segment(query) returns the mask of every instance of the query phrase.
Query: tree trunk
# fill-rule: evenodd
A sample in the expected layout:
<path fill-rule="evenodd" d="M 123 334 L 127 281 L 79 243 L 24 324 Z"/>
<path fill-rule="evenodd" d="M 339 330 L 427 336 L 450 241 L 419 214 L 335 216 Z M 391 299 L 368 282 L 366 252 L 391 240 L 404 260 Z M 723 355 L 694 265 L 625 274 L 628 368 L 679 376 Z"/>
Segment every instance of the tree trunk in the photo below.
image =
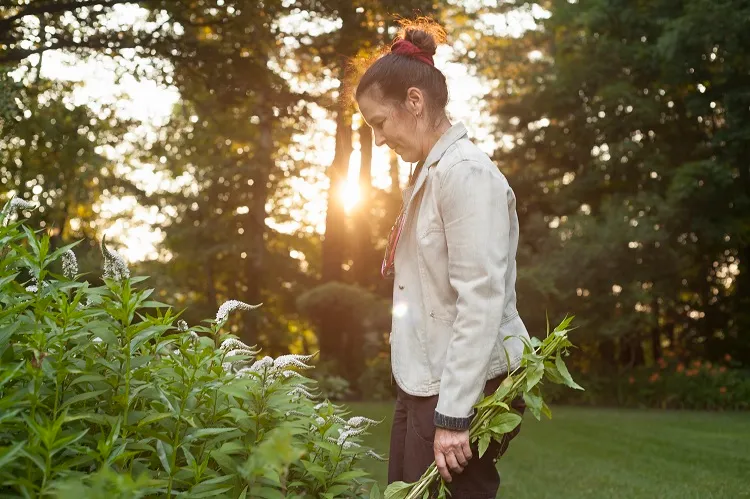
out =
<path fill-rule="evenodd" d="M 352 150 L 352 132 L 351 107 L 345 93 L 341 92 L 338 98 L 336 109 L 336 142 L 334 159 L 328 170 L 328 175 L 330 183 L 328 195 L 325 233 L 322 246 L 322 282 L 342 281 L 342 265 L 345 252 L 345 216 L 343 203 L 340 193 L 341 183 L 345 179 Z M 342 65 L 340 82 L 347 81 L 346 63 Z"/>
<path fill-rule="evenodd" d="M 265 238 L 266 234 L 266 203 L 269 195 L 268 182 L 275 165 L 273 155 L 273 112 L 270 101 L 261 93 L 258 97 L 259 136 L 256 153 L 253 158 L 253 181 L 249 210 L 251 227 L 247 228 L 249 240 L 248 254 L 246 260 L 245 283 L 247 287 L 246 301 L 253 305 L 263 302 L 262 293 L 263 279 L 266 256 Z M 251 344 L 257 344 L 263 313 L 262 308 L 244 315 L 244 320 L 246 325 L 244 337 Z"/>
<path fill-rule="evenodd" d="M 660 310 L 658 299 L 654 299 L 652 304 L 654 319 L 652 327 L 650 340 L 653 360 L 656 361 L 662 357 L 661 336 L 661 332 L 659 324 Z"/>
<path fill-rule="evenodd" d="M 213 266 L 214 266 L 213 257 L 209 257 L 209 259 L 205 262 L 206 276 L 207 301 L 208 301 L 207 305 L 210 310 L 217 311 L 218 309 L 217 296 L 215 285 L 214 271 Z"/>
<path fill-rule="evenodd" d="M 391 189 L 391 193 L 396 200 L 401 201 L 401 192 L 399 178 L 399 167 L 398 156 L 394 151 L 390 151 L 390 167 Z"/>
<path fill-rule="evenodd" d="M 365 287 L 371 274 L 369 254 L 372 246 L 371 208 L 372 176 L 371 172 L 372 162 L 372 150 L 373 144 L 371 127 L 363 123 L 359 129 L 359 139 L 361 155 L 361 162 L 359 176 L 360 202 L 355 212 L 354 219 L 352 240 L 354 244 L 353 265 L 355 283 Z"/>

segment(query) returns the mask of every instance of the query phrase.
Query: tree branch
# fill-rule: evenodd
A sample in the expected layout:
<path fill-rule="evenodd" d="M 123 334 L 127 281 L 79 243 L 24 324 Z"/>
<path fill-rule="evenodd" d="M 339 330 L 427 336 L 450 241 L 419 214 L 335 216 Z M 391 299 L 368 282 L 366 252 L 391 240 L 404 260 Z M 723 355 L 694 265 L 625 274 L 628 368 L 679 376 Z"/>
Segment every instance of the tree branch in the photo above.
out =
<path fill-rule="evenodd" d="M 27 16 L 43 14 L 47 13 L 52 14 L 70 11 L 85 7 L 94 6 L 110 7 L 118 4 L 143 3 L 142 0 L 80 0 L 82 1 L 68 3 L 37 5 L 30 5 L 17 14 L 4 19 L 0 19 L 0 32 L 5 31 L 10 31 L 12 25 L 17 21 Z"/>

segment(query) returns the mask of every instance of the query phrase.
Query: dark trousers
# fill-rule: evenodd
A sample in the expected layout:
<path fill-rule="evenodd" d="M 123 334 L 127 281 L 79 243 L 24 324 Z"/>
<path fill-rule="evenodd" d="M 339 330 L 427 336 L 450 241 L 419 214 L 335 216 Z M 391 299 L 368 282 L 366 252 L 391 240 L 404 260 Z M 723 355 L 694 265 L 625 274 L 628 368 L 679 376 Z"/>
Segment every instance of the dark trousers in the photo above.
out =
<path fill-rule="evenodd" d="M 435 432 L 433 419 L 439 396 L 418 397 L 410 395 L 397 388 L 397 397 L 390 444 L 388 479 L 389 484 L 396 481 L 413 482 L 417 481 L 434 461 L 433 443 Z M 512 432 L 505 435 L 501 442 L 492 442 L 480 460 L 477 445 L 471 444 L 472 458 L 461 474 L 452 474 L 453 479 L 448 487 L 452 494 L 452 499 L 495 499 L 500 485 L 500 477 L 496 467 L 496 460 L 506 452 L 511 439 L 515 437 L 520 430 L 520 425 Z M 487 382 L 484 392 L 487 396 L 497 389 L 503 378 L 499 377 Z M 521 413 L 525 411 L 525 405 L 521 397 L 512 402 L 512 407 Z"/>

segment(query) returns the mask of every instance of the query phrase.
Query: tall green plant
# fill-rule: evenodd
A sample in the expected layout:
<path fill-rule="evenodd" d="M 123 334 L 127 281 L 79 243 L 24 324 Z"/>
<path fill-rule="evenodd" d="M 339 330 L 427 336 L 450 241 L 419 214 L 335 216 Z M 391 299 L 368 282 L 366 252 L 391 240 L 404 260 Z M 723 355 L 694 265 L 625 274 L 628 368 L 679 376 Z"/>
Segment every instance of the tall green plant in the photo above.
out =
<path fill-rule="evenodd" d="M 6 204 L 0 215 L 0 496 L 117 497 L 311 497 L 363 497 L 369 480 L 357 464 L 364 456 L 380 457 L 360 445 L 360 437 L 374 421 L 359 417 L 344 419 L 340 408 L 326 402 L 315 402 L 310 380 L 299 372 L 308 369 L 309 356 L 288 355 L 256 359 L 257 351 L 222 331 L 222 327 L 231 312 L 256 307 L 233 300 L 221 306 L 215 317 L 202 325 L 190 327 L 168 307 L 150 299 L 153 290 L 138 287 L 145 277 L 132 277 L 123 259 L 103 243 L 104 277 L 101 287 L 77 281 L 73 244 L 51 251 L 49 237 L 10 219 L 15 211 L 32 209 L 28 203 L 15 199 Z"/>

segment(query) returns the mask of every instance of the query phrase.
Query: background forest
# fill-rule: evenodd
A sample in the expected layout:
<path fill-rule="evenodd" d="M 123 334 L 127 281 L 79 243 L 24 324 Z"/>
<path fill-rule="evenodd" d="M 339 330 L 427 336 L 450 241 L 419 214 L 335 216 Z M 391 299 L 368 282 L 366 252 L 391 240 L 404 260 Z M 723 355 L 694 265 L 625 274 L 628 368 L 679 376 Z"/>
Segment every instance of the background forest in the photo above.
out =
<path fill-rule="evenodd" d="M 374 145 L 371 130 L 364 124 L 348 94 L 359 62 L 377 54 L 395 35 L 400 17 L 429 16 L 446 26 L 450 44 L 439 51 L 438 65 L 449 77 L 452 119 L 462 120 L 507 177 L 516 194 L 522 233 L 519 254 L 519 310 L 530 331 L 537 336 L 566 313 L 576 315 L 575 352 L 569 363 L 586 392 L 550 394 L 569 403 L 692 408 L 748 408 L 750 394 L 745 370 L 750 363 L 750 60 L 749 4 L 735 0 L 632 1 L 616 0 L 486 1 L 304 0 L 3 0 L 0 4 L 0 201 L 15 195 L 39 205 L 28 224 L 46 229 L 54 248 L 76 241 L 81 273 L 100 267 L 99 243 L 104 235 L 157 290 L 158 300 L 174 305 L 190 325 L 213 315 L 223 300 L 235 299 L 264 305 L 251 313 L 232 315 L 229 330 L 273 355 L 319 353 L 317 375 L 324 393 L 335 399 L 382 399 L 392 396 L 388 350 L 391 282 L 379 277 L 380 260 L 410 167 Z"/>

